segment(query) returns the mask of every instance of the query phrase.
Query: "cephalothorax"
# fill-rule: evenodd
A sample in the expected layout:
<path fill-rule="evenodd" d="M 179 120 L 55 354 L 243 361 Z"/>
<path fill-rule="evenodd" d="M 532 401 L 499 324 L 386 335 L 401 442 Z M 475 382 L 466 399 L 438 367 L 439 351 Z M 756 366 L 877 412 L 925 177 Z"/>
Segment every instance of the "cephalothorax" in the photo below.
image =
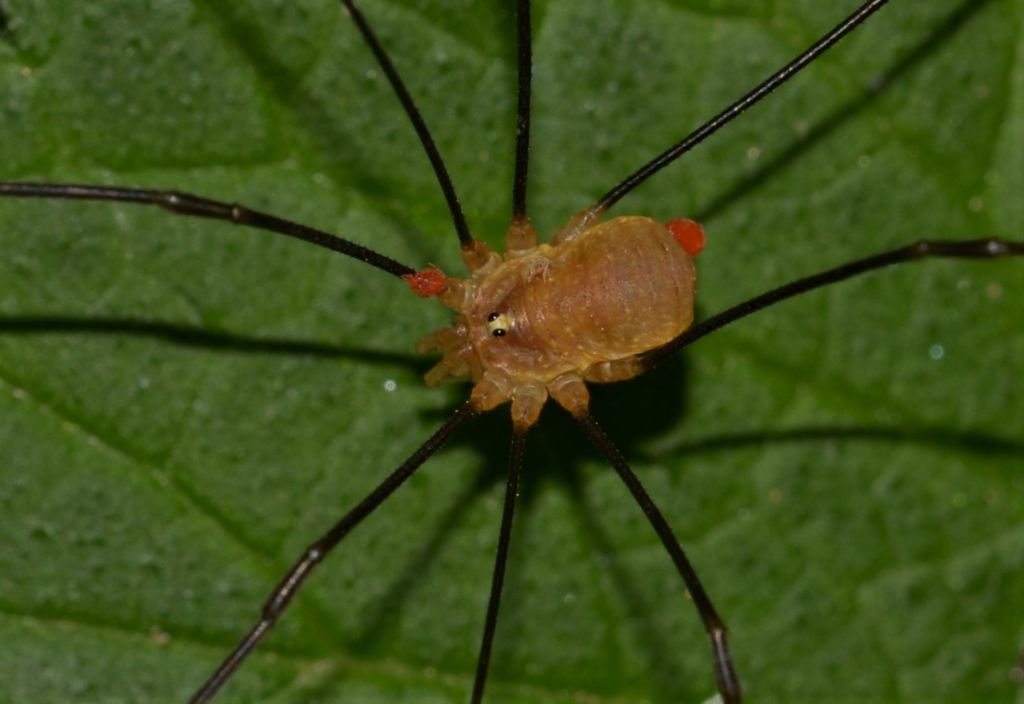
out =
<path fill-rule="evenodd" d="M 692 323 L 696 278 L 693 256 L 703 247 L 703 231 L 696 222 L 679 218 L 663 225 L 647 217 L 625 216 L 593 225 L 578 215 L 556 234 L 552 244 L 537 244 L 536 230 L 524 219 L 516 219 L 508 230 L 504 257 L 480 242 L 463 254 L 472 276 L 464 280 L 449 278 L 433 268 L 405 278 L 419 295 L 436 295 L 458 314 L 453 324 L 419 341 L 419 351 L 440 350 L 444 357 L 426 376 L 429 385 L 447 378 L 471 378 L 475 383 L 470 400 L 476 409 L 484 412 L 510 400 L 513 423 L 524 428 L 533 424 L 550 395 L 571 412 L 586 409 L 585 381 L 608 382 L 630 379 L 645 369 L 639 356 L 676 338 Z"/>

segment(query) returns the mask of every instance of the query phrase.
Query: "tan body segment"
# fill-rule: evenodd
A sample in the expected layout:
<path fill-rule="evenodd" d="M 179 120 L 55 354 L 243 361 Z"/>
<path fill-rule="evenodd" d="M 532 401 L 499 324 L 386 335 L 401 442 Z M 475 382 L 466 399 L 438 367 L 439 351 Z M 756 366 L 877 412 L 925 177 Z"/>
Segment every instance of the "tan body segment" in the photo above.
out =
<path fill-rule="evenodd" d="M 557 245 L 536 244 L 536 234 L 527 222 L 514 223 L 508 232 L 509 249 L 505 257 L 478 247 L 465 258 L 473 271 L 471 278 L 453 281 L 441 299 L 458 313 L 451 327 L 439 331 L 421 341 L 419 350 L 439 349 L 445 356 L 427 375 L 429 385 L 447 378 L 469 378 L 476 382 L 471 398 L 477 410 L 488 410 L 511 399 L 513 421 L 522 428 L 534 424 L 549 395 L 572 412 L 586 410 L 587 393 L 583 381 L 609 382 L 631 378 L 643 371 L 638 355 L 664 344 L 684 331 L 692 323 L 696 275 L 693 258 L 680 247 L 664 225 L 645 217 L 628 216 L 591 226 Z"/>

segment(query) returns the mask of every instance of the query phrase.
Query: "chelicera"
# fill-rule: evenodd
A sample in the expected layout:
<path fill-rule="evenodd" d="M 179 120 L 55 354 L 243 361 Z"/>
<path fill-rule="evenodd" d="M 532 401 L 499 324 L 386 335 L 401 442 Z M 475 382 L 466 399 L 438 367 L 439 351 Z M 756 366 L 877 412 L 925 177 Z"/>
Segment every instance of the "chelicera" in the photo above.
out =
<path fill-rule="evenodd" d="M 199 703 L 210 699 L 272 627 L 315 566 L 472 416 L 509 403 L 514 429 L 508 483 L 491 594 L 472 697 L 474 702 L 483 700 L 491 647 L 497 620 L 525 437 L 549 397 L 568 411 L 620 475 L 659 535 L 696 605 L 711 643 L 718 689 L 725 702 L 740 702 L 740 685 L 729 654 L 725 627 L 664 517 L 590 412 L 586 382 L 612 382 L 635 377 L 665 356 L 732 321 L 786 298 L 891 264 L 927 257 L 994 257 L 1024 253 L 1024 244 L 993 239 L 952 242 L 921 242 L 869 257 L 793 282 L 692 326 L 696 276 L 692 258 L 702 237 L 699 225 L 683 219 L 663 223 L 631 215 L 604 220 L 605 212 L 632 189 L 716 131 L 795 74 L 886 3 L 872 0 L 778 73 L 715 118 L 612 189 L 592 207 L 573 216 L 546 244 L 540 244 L 526 216 L 526 173 L 529 129 L 529 2 L 518 2 L 520 60 L 519 117 L 513 216 L 502 255 L 470 236 L 440 157 L 400 79 L 352 1 L 344 1 L 403 102 L 433 162 L 452 211 L 470 278 L 458 279 L 431 268 L 418 271 L 352 242 L 244 207 L 217 202 L 183 193 L 64 184 L 0 183 L 2 196 L 120 201 L 156 205 L 174 213 L 225 220 L 291 236 L 349 255 L 406 280 L 417 294 L 437 297 L 456 313 L 453 324 L 420 341 L 421 351 L 440 350 L 442 358 L 427 376 L 428 383 L 467 378 L 475 382 L 469 401 L 380 486 L 309 548 L 273 592 L 259 621 L 193 698 Z"/>

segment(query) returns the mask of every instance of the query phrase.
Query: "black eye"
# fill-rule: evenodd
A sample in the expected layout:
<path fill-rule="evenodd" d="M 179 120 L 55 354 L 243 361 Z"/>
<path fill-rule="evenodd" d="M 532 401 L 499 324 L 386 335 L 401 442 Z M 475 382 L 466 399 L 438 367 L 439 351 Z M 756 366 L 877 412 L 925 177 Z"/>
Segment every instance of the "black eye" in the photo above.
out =
<path fill-rule="evenodd" d="M 488 322 L 492 322 L 496 320 L 500 317 L 498 312 L 492 312 L 487 316 L 487 320 Z"/>
<path fill-rule="evenodd" d="M 497 337 L 501 337 L 505 336 L 507 331 L 506 330 L 501 328 L 496 328 L 492 333 L 493 336 Z"/>

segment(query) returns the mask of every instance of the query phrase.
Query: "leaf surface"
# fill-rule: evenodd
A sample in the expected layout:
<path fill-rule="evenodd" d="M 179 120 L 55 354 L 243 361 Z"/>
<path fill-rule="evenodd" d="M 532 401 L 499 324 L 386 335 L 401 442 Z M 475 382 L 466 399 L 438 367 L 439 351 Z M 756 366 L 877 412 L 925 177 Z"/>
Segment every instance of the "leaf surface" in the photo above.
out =
<path fill-rule="evenodd" d="M 183 702 L 256 617 L 267 592 L 303 548 L 417 447 L 468 392 L 462 384 L 426 390 L 419 379 L 430 362 L 411 355 L 414 340 L 446 323 L 441 307 L 413 298 L 399 281 L 345 258 L 263 233 L 126 205 L 7 201 L 0 207 L 0 640 L 0 673 L 6 702 Z M 595 391 L 596 412 L 673 524 L 729 626 L 737 666 L 751 701 L 1021 701 L 1010 672 L 1024 637 L 1024 262 L 942 261 L 895 267 L 775 307 L 706 339 L 643 378 Z M 0 46 L 1 178 L 167 187 L 238 202 L 332 231 L 412 265 L 460 271 L 456 241 L 434 178 L 395 99 L 346 16 L 332 0 L 48 3 L 5 1 L 12 42 Z M 920 238 L 1023 237 L 1024 85 L 1020 3 L 943 0 L 895 3 L 785 88 L 625 199 L 612 213 L 699 217 L 710 235 L 700 261 L 699 316 L 705 316 L 792 279 Z M 475 422 L 349 538 L 318 571 L 274 633 L 224 692 L 224 701 L 461 702 L 471 687 L 500 511 L 507 440 L 505 409 Z M 488 702 L 703 702 L 714 694 L 708 649 L 691 604 L 642 513 L 561 412 L 549 410 L 531 435 Z M 550 0 L 535 7 L 535 105 L 529 212 L 544 233 L 761 80 L 855 8 L 856 2 L 694 0 L 574 3 Z M 463 0 L 434 3 L 365 1 L 363 9 L 396 61 L 447 159 L 474 232 L 497 246 L 508 221 L 514 110 L 513 20 L 504 4 Z"/>

